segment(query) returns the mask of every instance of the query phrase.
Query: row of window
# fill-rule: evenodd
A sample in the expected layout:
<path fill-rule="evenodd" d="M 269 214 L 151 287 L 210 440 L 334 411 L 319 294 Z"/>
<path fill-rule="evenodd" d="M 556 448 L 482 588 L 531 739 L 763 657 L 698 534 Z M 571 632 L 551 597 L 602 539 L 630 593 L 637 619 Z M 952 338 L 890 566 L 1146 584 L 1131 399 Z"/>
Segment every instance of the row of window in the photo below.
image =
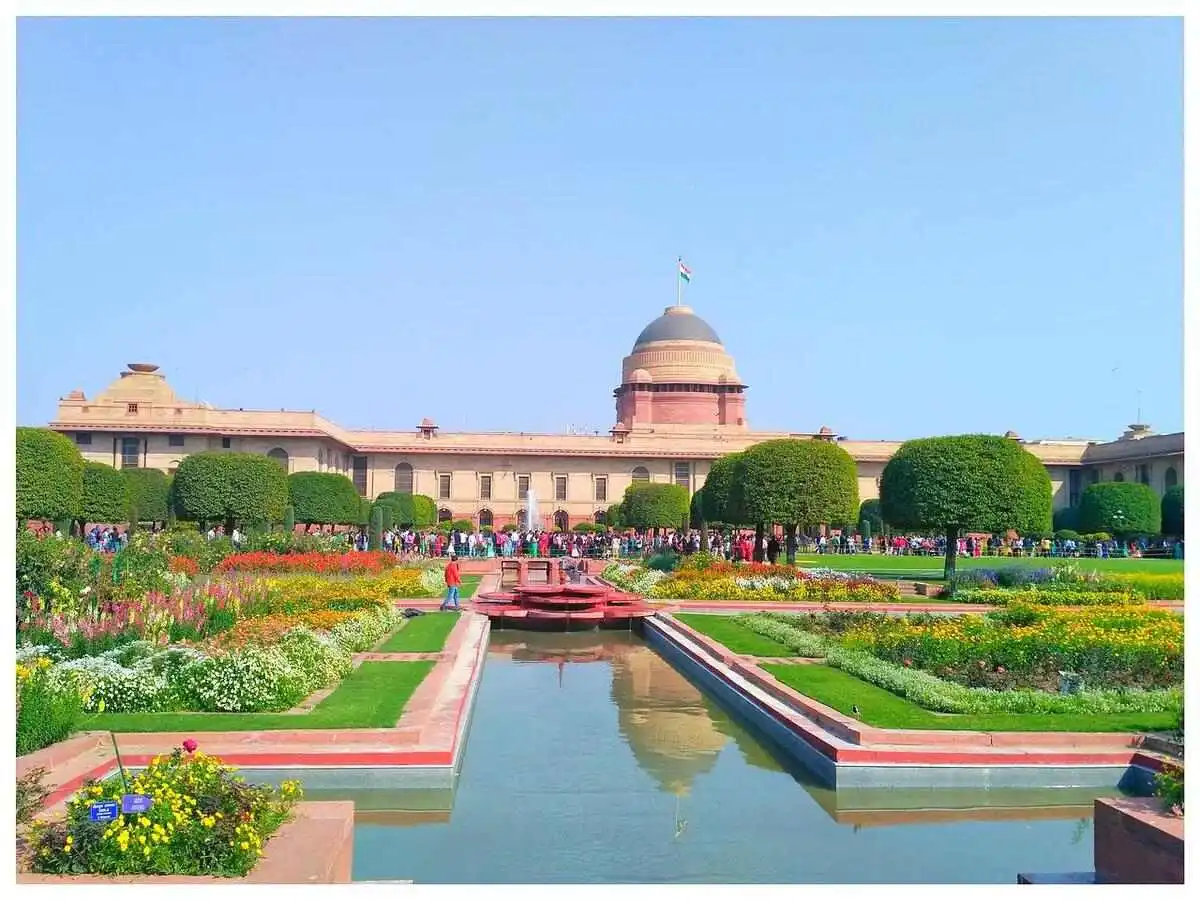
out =
<path fill-rule="evenodd" d="M 410 465 L 402 463 L 396 467 L 395 482 L 395 491 L 401 493 L 413 493 L 413 473 Z M 493 499 L 492 494 L 493 475 L 481 473 L 478 477 L 478 500 L 489 501 Z M 598 502 L 608 502 L 607 476 L 595 476 L 593 483 L 593 501 Z M 438 473 L 438 500 L 452 499 L 452 475 L 448 473 Z M 568 477 L 564 475 L 554 475 L 553 479 L 554 483 L 554 501 L 567 502 Z M 518 498 L 525 501 L 529 496 L 531 475 L 517 475 Z"/>

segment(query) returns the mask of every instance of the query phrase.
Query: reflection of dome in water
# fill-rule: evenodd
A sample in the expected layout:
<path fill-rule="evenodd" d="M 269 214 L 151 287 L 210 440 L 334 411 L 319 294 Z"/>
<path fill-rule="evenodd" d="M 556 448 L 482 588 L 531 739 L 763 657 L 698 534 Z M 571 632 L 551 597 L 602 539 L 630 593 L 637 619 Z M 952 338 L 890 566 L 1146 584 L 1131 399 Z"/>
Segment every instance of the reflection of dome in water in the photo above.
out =
<path fill-rule="evenodd" d="M 614 658 L 612 696 L 618 707 L 618 721 L 621 734 L 628 742 L 639 765 L 665 790 L 678 794 L 687 793 L 695 777 L 710 770 L 727 741 L 726 736 L 716 729 L 699 690 L 668 663 L 648 648 L 638 647 Z"/>

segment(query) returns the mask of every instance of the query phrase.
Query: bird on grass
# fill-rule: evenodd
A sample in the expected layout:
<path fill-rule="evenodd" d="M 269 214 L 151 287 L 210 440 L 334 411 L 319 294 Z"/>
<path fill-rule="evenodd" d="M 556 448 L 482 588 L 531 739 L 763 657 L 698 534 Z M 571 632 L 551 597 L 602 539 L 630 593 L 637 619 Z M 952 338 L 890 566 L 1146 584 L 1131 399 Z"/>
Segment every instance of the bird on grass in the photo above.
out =
<path fill-rule="evenodd" d="M 860 710 L 857 705 L 852 705 L 852 715 L 857 718 L 861 716 Z"/>

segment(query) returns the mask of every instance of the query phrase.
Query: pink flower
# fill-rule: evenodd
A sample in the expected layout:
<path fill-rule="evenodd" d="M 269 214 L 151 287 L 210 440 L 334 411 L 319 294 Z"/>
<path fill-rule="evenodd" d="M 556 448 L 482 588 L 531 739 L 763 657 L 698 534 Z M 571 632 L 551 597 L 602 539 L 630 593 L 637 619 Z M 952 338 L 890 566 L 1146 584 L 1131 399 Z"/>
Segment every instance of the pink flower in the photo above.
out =
<path fill-rule="evenodd" d="M 996 672 L 999 674 L 1004 674 L 1006 670 L 1004 666 L 1000 665 L 999 664 L 996 668 Z"/>
<path fill-rule="evenodd" d="M 182 747 L 188 754 L 194 753 L 198 747 L 198 744 L 196 740 L 189 738 L 182 741 Z"/>
<path fill-rule="evenodd" d="M 911 659 L 907 658 L 903 660 L 903 665 L 907 667 L 911 667 L 912 663 Z"/>

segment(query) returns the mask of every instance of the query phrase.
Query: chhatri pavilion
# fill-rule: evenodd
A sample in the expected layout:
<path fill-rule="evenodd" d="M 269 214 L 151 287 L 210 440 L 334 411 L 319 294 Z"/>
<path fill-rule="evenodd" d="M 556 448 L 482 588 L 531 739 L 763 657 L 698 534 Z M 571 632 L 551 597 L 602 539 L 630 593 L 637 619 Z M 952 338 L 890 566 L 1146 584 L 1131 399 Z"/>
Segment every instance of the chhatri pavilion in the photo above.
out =
<path fill-rule="evenodd" d="M 688 307 L 677 303 L 644 327 L 622 364 L 620 384 L 615 390 L 615 423 L 606 435 L 447 432 L 429 418 L 404 431 L 348 430 L 312 411 L 222 409 L 178 398 L 156 364 L 134 363 L 93 400 L 77 389 L 61 399 L 51 428 L 71 436 L 86 459 L 123 467 L 150 467 L 172 472 L 188 453 L 225 450 L 266 454 L 289 470 L 346 473 L 365 498 L 389 491 L 420 493 L 435 498 L 441 519 L 470 519 L 484 527 L 523 523 L 531 491 L 543 527 L 564 527 L 596 519 L 635 481 L 674 482 L 693 492 L 702 486 L 714 459 L 765 440 L 784 438 L 836 441 L 857 461 L 860 499 L 876 498 L 883 467 L 902 442 L 854 440 L 821 426 L 817 431 L 769 432 L 751 430 L 746 415 L 746 388 L 716 331 Z M 1118 440 L 1022 440 L 1022 444 L 1046 465 L 1053 487 L 1055 509 L 1075 504 L 1085 486 L 1099 481 L 1138 480 L 1161 493 L 1184 479 L 1184 433 L 1155 434 L 1144 424 L 1134 424 Z"/>

